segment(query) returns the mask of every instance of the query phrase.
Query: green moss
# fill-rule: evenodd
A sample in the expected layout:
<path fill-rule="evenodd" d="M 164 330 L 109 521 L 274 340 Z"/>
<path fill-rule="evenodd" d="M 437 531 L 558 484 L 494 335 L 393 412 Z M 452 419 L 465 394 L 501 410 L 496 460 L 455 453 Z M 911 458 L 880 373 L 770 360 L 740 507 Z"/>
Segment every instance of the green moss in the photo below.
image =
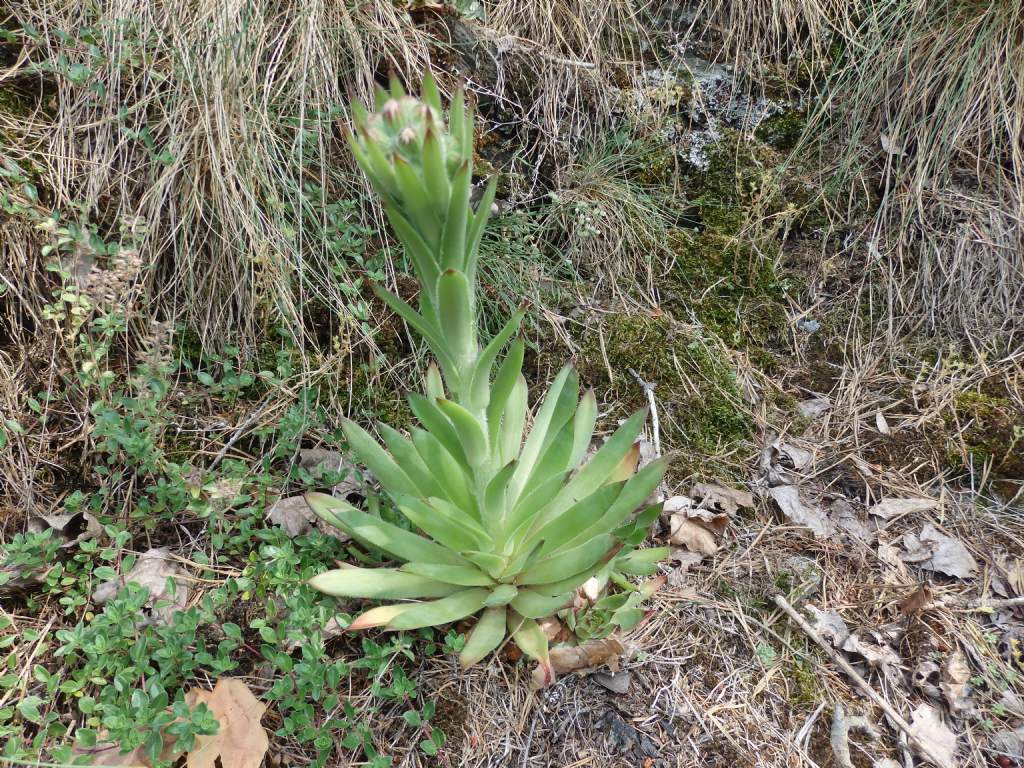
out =
<path fill-rule="evenodd" d="M 678 311 L 693 312 L 702 323 L 731 346 L 742 348 L 756 356 L 755 362 L 770 369 L 775 362 L 769 348 L 784 334 L 787 324 L 784 300 L 789 287 L 788 282 L 778 275 L 771 260 L 751 247 L 749 241 L 711 231 L 697 233 L 686 230 L 675 230 L 670 235 L 669 246 L 675 258 L 673 269 L 664 280 L 663 291 L 669 306 Z"/>
<path fill-rule="evenodd" d="M 949 450 L 947 458 L 953 466 L 966 469 L 972 464 L 976 469 L 990 462 L 994 477 L 1018 480 L 1024 477 L 1024 414 L 1010 398 L 1001 395 L 975 392 L 962 392 L 954 399 L 954 412 L 946 417 L 947 423 L 959 433 L 962 443 L 961 450 Z"/>
<path fill-rule="evenodd" d="M 738 132 L 730 129 L 723 131 L 721 139 L 707 148 L 707 164 L 705 169 L 695 169 L 686 175 L 685 184 L 691 203 L 696 205 L 706 229 L 723 234 L 739 234 L 753 219 L 781 210 L 785 203 L 780 190 L 778 171 L 784 158 L 776 151 L 763 143 L 748 140 Z"/>
<path fill-rule="evenodd" d="M 802 659 L 797 659 L 792 664 L 787 666 L 788 677 L 792 685 L 789 692 L 789 700 L 792 706 L 797 708 L 815 704 L 821 700 L 821 691 L 819 685 L 819 675 L 810 662 Z"/>
<path fill-rule="evenodd" d="M 646 397 L 630 373 L 630 368 L 646 381 L 655 382 L 663 442 L 666 450 L 684 449 L 703 455 L 713 454 L 750 437 L 752 426 L 749 416 L 740 407 L 742 400 L 735 376 L 722 357 L 710 350 L 699 338 L 676 326 L 666 317 L 623 313 L 606 316 L 599 329 L 590 329 L 582 339 L 580 370 L 585 379 L 599 390 L 601 402 L 620 402 L 623 410 L 609 415 L 614 418 L 622 417 L 626 411 L 646 406 Z M 609 381 L 608 368 L 614 373 L 615 381 Z"/>
<path fill-rule="evenodd" d="M 767 118 L 761 122 L 755 132 L 756 138 L 775 149 L 783 151 L 789 151 L 795 147 L 806 129 L 807 121 L 805 113 L 801 110 L 789 109 Z"/>

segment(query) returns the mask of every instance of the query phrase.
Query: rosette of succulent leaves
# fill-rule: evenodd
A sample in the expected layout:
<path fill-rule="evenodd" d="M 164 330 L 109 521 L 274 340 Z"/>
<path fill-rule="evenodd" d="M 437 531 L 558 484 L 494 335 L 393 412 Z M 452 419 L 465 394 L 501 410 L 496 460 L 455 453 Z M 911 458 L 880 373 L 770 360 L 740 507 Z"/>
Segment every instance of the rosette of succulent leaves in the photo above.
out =
<path fill-rule="evenodd" d="M 664 475 L 663 459 L 636 470 L 645 411 L 634 413 L 594 453 L 590 450 L 599 409 L 592 389 L 580 396 L 578 375 L 570 365 L 560 371 L 530 420 L 528 386 L 522 372 L 524 344 L 517 334 L 525 309 L 517 311 L 492 340 L 479 339 L 476 306 L 477 262 L 481 238 L 491 212 L 496 187 L 492 178 L 475 209 L 471 204 L 474 122 L 461 90 L 454 95 L 446 124 L 437 83 L 427 74 L 418 99 L 409 96 L 393 77 L 389 90 L 378 93 L 375 113 L 353 104 L 354 125 L 348 136 L 352 152 L 376 191 L 419 281 L 418 308 L 376 285 L 375 292 L 425 341 L 436 360 L 426 371 L 424 394 L 409 393 L 410 407 L 419 424 L 407 435 L 379 423 L 376 437 L 350 420 L 342 426 L 350 451 L 368 469 L 403 520 L 397 525 L 328 495 L 312 493 L 306 499 L 320 518 L 400 564 L 396 567 L 347 567 L 313 577 L 312 586 L 330 595 L 393 601 L 360 614 L 349 627 L 407 630 L 438 625 L 478 616 L 459 657 L 463 667 L 475 664 L 510 637 L 524 653 L 538 661 L 549 680 L 548 641 L 538 622 L 571 604 L 578 588 L 591 579 L 635 589 L 621 574 L 650 575 L 667 552 L 664 548 L 639 548 L 661 505 L 644 506 Z M 628 610 L 614 614 L 625 629 L 643 616 L 632 599 Z"/>

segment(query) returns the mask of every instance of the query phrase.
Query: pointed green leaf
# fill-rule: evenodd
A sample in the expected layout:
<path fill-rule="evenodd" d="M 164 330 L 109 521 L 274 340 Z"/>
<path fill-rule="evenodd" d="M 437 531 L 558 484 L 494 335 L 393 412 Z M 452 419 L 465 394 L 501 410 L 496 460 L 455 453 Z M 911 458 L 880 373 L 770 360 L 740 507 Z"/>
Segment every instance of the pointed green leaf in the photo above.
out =
<path fill-rule="evenodd" d="M 476 357 L 476 321 L 472 304 L 472 290 L 463 273 L 452 269 L 446 269 L 437 280 L 437 301 L 442 333 L 459 365 L 467 365 Z"/>
<path fill-rule="evenodd" d="M 407 95 L 405 90 L 401 83 L 401 82 L 396 73 L 393 71 L 389 73 L 389 85 L 392 98 L 399 99 Z"/>
<path fill-rule="evenodd" d="M 437 399 L 445 397 L 445 391 L 444 384 L 439 369 L 435 363 L 431 362 L 428 366 L 425 376 L 425 393 L 428 401 L 436 402 Z"/>
<path fill-rule="evenodd" d="M 504 525 L 505 538 L 511 540 L 521 540 L 531 529 L 538 513 L 549 505 L 564 486 L 565 473 L 549 477 L 514 503 L 512 511 Z"/>
<path fill-rule="evenodd" d="M 440 214 L 444 214 L 452 193 L 452 188 L 449 180 L 445 157 L 444 143 L 443 138 L 438 137 L 433 127 L 428 126 L 426 130 L 422 152 L 423 162 L 423 172 L 427 188 L 433 200 L 435 210 Z"/>
<path fill-rule="evenodd" d="M 568 365 L 563 367 L 552 383 L 542 405 L 534 419 L 532 427 L 519 455 L 519 465 L 510 486 L 513 494 L 517 495 L 521 492 L 532 472 L 548 437 L 548 430 L 562 391 L 571 378 L 572 368 Z"/>
<path fill-rule="evenodd" d="M 433 326 L 402 299 L 375 283 L 372 287 L 376 295 L 382 300 L 397 314 L 423 337 L 446 370 L 452 372 L 457 371 L 451 349 L 446 341 L 442 337 L 439 330 Z"/>
<path fill-rule="evenodd" d="M 447 399 L 438 399 L 436 403 L 438 407 L 453 425 L 470 467 L 478 467 L 488 461 L 490 452 L 487 438 L 483 427 L 473 415 L 459 404 Z"/>
<path fill-rule="evenodd" d="M 495 337 L 489 342 L 480 355 L 473 372 L 470 386 L 475 407 L 488 407 L 491 395 L 491 369 L 496 358 L 501 349 L 516 332 L 527 309 L 523 305 L 514 313 Z M 490 412 L 488 408 L 488 420 L 490 420 Z"/>
<path fill-rule="evenodd" d="M 402 203 L 401 211 L 407 215 L 427 244 L 440 243 L 441 224 L 434 211 L 430 194 L 414 168 L 401 155 L 395 154 L 391 160 Z"/>
<path fill-rule="evenodd" d="M 602 535 L 594 538 L 572 549 L 561 550 L 531 565 L 522 577 L 518 578 L 518 583 L 528 585 L 551 583 L 568 574 L 574 574 L 595 566 L 604 560 L 616 544 L 613 537 L 609 535 Z"/>
<path fill-rule="evenodd" d="M 442 597 L 455 593 L 459 588 L 453 583 L 446 583 L 421 575 L 384 568 L 344 568 L 324 572 L 308 580 L 310 586 L 326 594 L 339 597 L 349 597 L 369 599 L 388 599 L 433 598 Z M 451 569 L 457 566 L 446 566 Z"/>
<path fill-rule="evenodd" d="M 484 514 L 482 519 L 490 524 L 500 523 L 507 511 L 507 502 L 506 493 L 509 482 L 515 470 L 516 462 L 512 461 L 498 471 L 485 488 L 484 501 Z"/>
<path fill-rule="evenodd" d="M 573 448 L 569 462 L 566 468 L 570 470 L 578 466 L 585 457 L 593 439 L 598 412 L 596 397 L 592 387 L 582 396 L 573 418 Z"/>
<path fill-rule="evenodd" d="M 528 386 L 524 376 L 519 374 L 506 401 L 498 433 L 498 441 L 499 461 L 504 464 L 516 459 L 521 456 L 521 450 L 524 428 L 528 407 Z M 510 483 L 510 492 L 513 497 L 519 496 L 520 491 Z M 522 464 L 517 460 L 517 469 L 513 479 L 522 472 Z"/>
<path fill-rule="evenodd" d="M 416 485 L 372 436 L 351 420 L 345 419 L 342 424 L 342 428 L 351 450 L 368 469 L 389 494 L 406 494 L 415 495 L 417 491 Z"/>
<path fill-rule="evenodd" d="M 522 339 L 516 339 L 511 346 L 496 374 L 493 382 L 490 387 L 489 400 L 486 407 L 490 442 L 497 449 L 499 429 L 508 399 L 521 374 L 525 347 Z"/>
<path fill-rule="evenodd" d="M 515 598 L 518 593 L 518 589 L 515 585 L 507 584 L 500 584 L 493 588 L 485 603 L 486 606 L 490 607 L 507 605 Z"/>
<path fill-rule="evenodd" d="M 568 592 L 554 597 L 547 596 L 527 588 L 521 588 L 516 596 L 511 602 L 511 607 L 524 617 L 535 619 L 545 618 L 552 615 L 572 600 L 572 593 Z"/>
<path fill-rule="evenodd" d="M 414 525 L 440 544 L 452 550 L 472 549 L 481 545 L 475 534 L 464 526 L 419 499 L 410 497 L 396 499 L 400 511 Z"/>
<path fill-rule="evenodd" d="M 409 630 L 446 624 L 459 620 L 475 613 L 484 607 L 484 602 L 491 591 L 484 588 L 471 588 L 437 600 L 418 604 L 391 620 L 386 627 L 393 630 Z"/>
<path fill-rule="evenodd" d="M 424 75 L 421 88 L 421 99 L 439 114 L 442 112 L 442 105 L 440 95 L 436 81 L 432 74 L 428 71 Z"/>
<path fill-rule="evenodd" d="M 466 561 L 457 554 L 429 540 L 360 511 L 343 501 L 321 493 L 307 493 L 304 498 L 316 514 L 345 531 L 359 542 L 379 549 L 396 558 L 407 561 L 433 562 L 451 565 L 467 565 Z"/>
<path fill-rule="evenodd" d="M 413 443 L 421 459 L 433 473 L 435 478 L 444 491 L 443 496 L 449 499 L 461 509 L 470 510 L 478 520 L 480 518 L 475 495 L 470 491 L 470 481 L 463 467 L 433 435 L 425 430 L 414 428 L 412 432 Z"/>
<path fill-rule="evenodd" d="M 398 209 L 391 205 L 386 205 L 385 211 L 396 235 L 402 243 L 413 266 L 423 291 L 429 296 L 432 304 L 436 304 L 435 286 L 440 273 L 436 254 L 432 251 L 430 246 L 411 223 Z"/>
<path fill-rule="evenodd" d="M 622 483 L 603 486 L 585 498 L 577 502 L 565 512 L 542 526 L 530 536 L 530 541 L 544 541 L 541 553 L 545 555 L 561 548 L 571 542 L 580 543 L 576 540 L 580 533 L 601 520 L 623 489 Z"/>
<path fill-rule="evenodd" d="M 657 487 L 663 476 L 668 463 L 666 459 L 662 458 L 650 463 L 642 468 L 626 482 L 618 496 L 602 517 L 590 526 L 580 529 L 575 537 L 569 542 L 569 547 L 578 544 L 593 536 L 611 532 L 631 516 L 649 497 Z"/>
<path fill-rule="evenodd" d="M 503 571 L 506 565 L 505 558 L 490 552 L 485 552 L 474 550 L 464 550 L 459 553 L 459 555 L 485 571 L 489 575 L 495 578 Z"/>
<path fill-rule="evenodd" d="M 637 549 L 616 559 L 615 564 L 615 569 L 623 573 L 634 575 L 649 575 L 657 571 L 656 564 L 668 557 L 671 551 L 670 547 L 655 547 L 657 548 Z"/>
<path fill-rule="evenodd" d="M 492 213 L 491 208 L 495 198 L 497 183 L 497 176 L 492 176 L 488 182 L 483 194 L 479 201 L 467 235 L 467 250 L 465 271 L 471 282 L 475 282 L 480 244 L 488 221 Z"/>
<path fill-rule="evenodd" d="M 420 457 L 413 444 L 396 430 L 382 422 L 377 425 L 377 429 L 390 453 L 396 462 L 410 478 L 418 489 L 421 496 L 439 496 L 445 494 L 433 473 Z"/>
<path fill-rule="evenodd" d="M 468 638 L 459 658 L 460 664 L 464 669 L 471 667 L 477 663 L 499 646 L 506 635 L 506 609 L 503 605 L 485 609 Z"/>
<path fill-rule="evenodd" d="M 632 448 L 646 417 L 646 410 L 641 410 L 631 416 L 579 470 L 570 480 L 558 497 L 558 502 L 566 506 L 591 493 L 606 482 L 612 482 L 615 470 Z"/>
<path fill-rule="evenodd" d="M 400 570 L 450 585 L 457 585 L 465 587 L 489 587 L 494 585 L 494 580 L 475 566 L 454 566 L 431 563 L 405 563 Z"/>
<path fill-rule="evenodd" d="M 454 426 L 448 418 L 440 409 L 436 401 L 431 401 L 419 394 L 410 392 L 406 396 L 414 415 L 428 432 L 440 442 L 451 456 L 466 466 L 470 466 L 464 447 Z"/>
<path fill-rule="evenodd" d="M 548 641 L 546 636 L 535 620 L 524 617 L 513 610 L 509 610 L 507 618 L 508 629 L 517 645 L 527 656 L 540 662 L 543 667 L 549 667 Z"/>
<path fill-rule="evenodd" d="M 442 252 L 443 258 L 442 267 L 457 270 L 465 270 L 467 217 L 468 213 L 472 170 L 471 160 L 465 160 L 457 171 L 451 185 L 451 191 L 442 238 Z"/>

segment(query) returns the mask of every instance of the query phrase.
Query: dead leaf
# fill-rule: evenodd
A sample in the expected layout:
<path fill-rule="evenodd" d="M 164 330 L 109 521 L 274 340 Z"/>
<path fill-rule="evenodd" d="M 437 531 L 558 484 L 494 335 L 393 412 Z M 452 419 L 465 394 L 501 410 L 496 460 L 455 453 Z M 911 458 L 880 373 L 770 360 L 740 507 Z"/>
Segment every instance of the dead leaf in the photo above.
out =
<path fill-rule="evenodd" d="M 958 578 L 968 578 L 977 571 L 977 563 L 961 541 L 940 533 L 930 522 L 924 526 L 919 535 L 905 534 L 902 539 L 906 554 L 901 557 L 905 562 L 916 563 L 922 568 Z"/>
<path fill-rule="evenodd" d="M 793 485 L 783 485 L 770 488 L 769 493 L 776 503 L 786 519 L 798 525 L 804 526 L 812 530 L 816 538 L 824 538 L 834 531 L 830 522 L 818 507 L 808 507 L 802 503 L 797 487 Z"/>
<path fill-rule="evenodd" d="M 141 555 L 127 575 L 101 584 L 93 593 L 92 600 L 99 605 L 112 600 L 126 583 L 135 583 L 148 589 L 149 597 L 147 604 L 150 608 L 154 619 L 163 623 L 170 623 L 175 612 L 183 610 L 187 604 L 190 590 L 183 578 L 184 572 L 178 564 L 170 558 L 169 548 L 164 547 L 149 550 Z M 169 581 L 174 583 L 173 592 L 169 585 Z"/>
<path fill-rule="evenodd" d="M 905 150 L 897 146 L 889 136 L 882 131 L 880 134 L 880 144 L 882 151 L 891 156 L 901 157 L 906 154 Z"/>
<path fill-rule="evenodd" d="M 927 583 L 923 583 L 912 593 L 906 598 L 900 601 L 899 606 L 900 612 L 906 616 L 913 616 L 928 608 L 931 604 L 932 598 L 932 592 L 930 587 Z"/>
<path fill-rule="evenodd" d="M 717 537 L 722 534 L 729 523 L 728 514 L 695 507 L 693 500 L 686 496 L 674 496 L 664 502 L 663 513 L 669 515 L 669 539 L 671 544 L 685 547 L 692 552 L 710 556 L 718 551 Z"/>
<path fill-rule="evenodd" d="M 259 768 L 269 745 L 268 737 L 260 722 L 266 708 L 252 693 L 243 681 L 237 678 L 220 678 L 212 691 L 193 688 L 185 696 L 190 708 L 204 702 L 220 725 L 216 734 L 197 736 L 194 748 L 188 753 L 186 768 L 213 768 L 218 760 L 222 768 Z"/>
<path fill-rule="evenodd" d="M 911 745 L 917 748 L 921 756 L 929 756 L 941 768 L 956 768 L 957 764 L 955 756 L 957 748 L 957 740 L 955 734 L 942 722 L 936 709 L 929 704 L 922 704 L 911 714 Z"/>
<path fill-rule="evenodd" d="M 1024 560 L 1018 558 L 1004 564 L 1005 577 L 1008 584 L 1013 591 L 1015 595 L 1024 596 Z"/>
<path fill-rule="evenodd" d="M 867 544 L 872 543 L 876 537 L 875 532 L 864 522 L 850 503 L 845 497 L 838 497 L 830 503 L 827 512 L 827 516 L 838 530 L 847 534 L 852 538 Z"/>
<path fill-rule="evenodd" d="M 828 641 L 835 647 L 841 647 L 850 634 L 848 627 L 840 615 L 834 610 L 824 611 L 809 603 L 805 608 L 811 615 L 813 620 L 812 626 L 820 637 Z"/>
<path fill-rule="evenodd" d="M 55 537 L 63 540 L 62 548 L 68 548 L 83 540 L 91 538 L 98 538 L 103 532 L 102 526 L 97 519 L 87 512 L 78 512 L 73 514 L 53 515 L 40 515 L 29 517 L 26 526 L 28 531 L 34 533 L 40 533 L 51 529 Z"/>
<path fill-rule="evenodd" d="M 891 429 L 883 413 L 879 409 L 876 413 L 875 421 L 877 430 L 883 435 L 887 435 L 891 434 Z"/>
<path fill-rule="evenodd" d="M 591 678 L 603 687 L 612 692 L 621 695 L 628 692 L 631 682 L 631 676 L 629 672 L 621 669 L 619 672 L 596 672 L 591 674 Z"/>
<path fill-rule="evenodd" d="M 697 483 L 690 493 L 690 497 L 704 509 L 714 509 L 729 515 L 737 513 L 740 508 L 752 508 L 754 501 L 752 494 L 747 491 L 735 489 L 712 483 Z"/>
<path fill-rule="evenodd" d="M 813 452 L 793 444 L 776 439 L 767 444 L 762 451 L 760 462 L 761 469 L 767 475 L 768 486 L 788 485 L 796 482 L 801 470 L 809 466 L 813 460 L 814 456 Z"/>
<path fill-rule="evenodd" d="M 841 646 L 844 651 L 856 654 L 864 658 L 870 667 L 878 670 L 888 675 L 897 671 L 902 663 L 898 654 L 887 644 L 877 641 L 866 640 L 861 633 L 852 633 Z"/>
<path fill-rule="evenodd" d="M 282 527 L 288 535 L 294 537 L 306 534 L 317 528 L 318 518 L 308 504 L 303 496 L 299 495 L 279 499 L 267 510 L 266 519 L 269 523 Z"/>
<path fill-rule="evenodd" d="M 829 398 L 825 397 L 818 397 L 804 400 L 797 403 L 797 409 L 801 416 L 812 419 L 818 418 L 832 409 L 833 405 Z"/>
<path fill-rule="evenodd" d="M 927 498 L 901 499 L 892 498 L 883 500 L 868 508 L 868 514 L 887 520 L 903 515 L 931 510 L 938 506 L 937 500 Z"/>
<path fill-rule="evenodd" d="M 613 672 L 618 671 L 620 658 L 625 654 L 625 647 L 620 637 L 614 634 L 602 639 L 589 641 L 577 646 L 557 646 L 549 650 L 549 671 L 555 676 L 575 671 L 587 670 L 605 665 Z M 545 682 L 553 681 L 553 676 L 545 680 L 543 666 L 541 665 L 533 672 L 533 682 L 536 687 L 542 687 Z"/>
<path fill-rule="evenodd" d="M 344 478 L 332 488 L 332 495 L 338 498 L 348 499 L 350 495 L 365 496 L 364 480 L 369 481 L 373 480 L 368 471 L 360 468 L 344 457 L 340 452 L 328 449 L 299 449 L 299 466 L 309 472 L 315 480 L 321 479 L 326 472 L 346 473 Z"/>
<path fill-rule="evenodd" d="M 950 713 L 957 717 L 962 716 L 974 709 L 974 704 L 970 698 L 971 688 L 970 684 L 971 672 L 965 656 L 959 649 L 947 656 L 942 665 L 940 689 L 949 709 Z"/>

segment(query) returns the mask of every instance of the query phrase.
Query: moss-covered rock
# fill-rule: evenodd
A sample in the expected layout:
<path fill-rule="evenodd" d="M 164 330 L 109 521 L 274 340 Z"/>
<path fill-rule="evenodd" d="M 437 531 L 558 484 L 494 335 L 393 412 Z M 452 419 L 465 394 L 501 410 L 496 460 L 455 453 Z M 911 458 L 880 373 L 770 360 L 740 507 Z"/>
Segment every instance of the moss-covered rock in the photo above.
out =
<path fill-rule="evenodd" d="M 765 119 L 760 123 L 755 131 L 755 137 L 776 150 L 785 151 L 791 150 L 797 145 L 807 126 L 806 114 L 802 110 L 794 109 L 787 109 Z"/>
<path fill-rule="evenodd" d="M 744 408 L 735 375 L 720 348 L 664 315 L 618 313 L 605 316 L 598 327 L 588 328 L 581 339 L 581 353 L 578 365 L 584 380 L 598 390 L 600 403 L 619 403 L 608 419 L 619 419 L 630 411 L 647 405 L 646 395 L 631 374 L 631 370 L 646 381 L 655 382 L 663 445 L 666 451 L 677 450 L 696 459 L 723 452 L 751 436 L 752 423 Z M 688 466 L 678 468 L 693 472 L 700 467 Z"/>

